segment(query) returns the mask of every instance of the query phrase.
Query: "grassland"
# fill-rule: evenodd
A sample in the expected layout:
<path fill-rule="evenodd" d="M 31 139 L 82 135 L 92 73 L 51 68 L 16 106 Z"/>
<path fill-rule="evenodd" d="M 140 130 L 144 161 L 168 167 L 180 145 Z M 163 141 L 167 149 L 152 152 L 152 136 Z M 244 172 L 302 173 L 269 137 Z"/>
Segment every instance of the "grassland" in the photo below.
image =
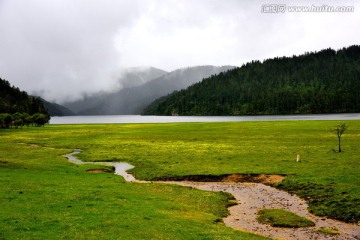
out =
<path fill-rule="evenodd" d="M 59 239 L 68 238 L 93 239 L 262 239 L 257 236 L 235 231 L 225 226 L 218 220 L 227 213 L 226 207 L 230 198 L 227 194 L 204 192 L 193 189 L 166 185 L 125 183 L 121 177 L 105 173 L 92 174 L 85 171 L 96 166 L 78 166 L 67 162 L 61 155 L 70 152 L 75 148 L 85 150 L 77 156 L 86 161 L 125 161 L 137 166 L 133 171 L 137 178 L 149 180 L 171 176 L 198 175 L 218 175 L 232 173 L 252 173 L 285 174 L 290 175 L 279 187 L 296 193 L 309 200 L 313 213 L 337 217 L 346 216 L 346 221 L 359 221 L 360 175 L 359 153 L 360 121 L 349 121 L 350 127 L 343 137 L 343 153 L 335 153 L 330 150 L 337 147 L 337 137 L 331 130 L 338 122 L 334 121 L 278 121 L 272 122 L 206 123 L 83 125 L 49 125 L 43 128 L 1 130 L 0 161 L 1 206 L 0 239 L 31 239 L 38 238 Z M 295 162 L 297 153 L 301 155 L 301 162 Z"/>

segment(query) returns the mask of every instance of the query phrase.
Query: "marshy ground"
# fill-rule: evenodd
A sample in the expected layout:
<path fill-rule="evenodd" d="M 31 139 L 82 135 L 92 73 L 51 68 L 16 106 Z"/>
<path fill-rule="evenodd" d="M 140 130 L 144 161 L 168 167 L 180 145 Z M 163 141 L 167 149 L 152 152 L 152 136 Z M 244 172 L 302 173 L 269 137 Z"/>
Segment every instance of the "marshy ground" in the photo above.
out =
<path fill-rule="evenodd" d="M 138 180 L 126 171 L 135 167 L 127 163 L 111 163 L 115 168 L 115 173 L 123 177 L 127 181 L 141 183 L 154 183 L 173 184 L 195 188 L 206 191 L 225 192 L 230 193 L 235 199 L 234 206 L 229 207 L 229 215 L 223 219 L 224 223 L 228 226 L 241 231 L 249 232 L 276 239 L 315 239 L 319 240 L 323 239 L 344 240 L 360 239 L 360 226 L 355 224 L 350 224 L 322 217 L 319 217 L 309 213 L 307 203 L 302 199 L 296 196 L 268 185 L 278 183 L 285 179 L 284 175 L 246 174 L 230 174 L 222 176 L 189 176 L 178 178 L 178 181 L 174 181 L 170 178 L 166 181 L 148 181 Z M 257 220 L 258 212 L 263 209 L 282 209 L 287 210 L 312 221 L 316 224 L 310 227 L 288 228 L 273 227 L 266 224 L 261 223 Z M 86 164 L 86 162 L 82 162 L 73 155 L 81 152 L 77 150 L 70 154 L 64 155 L 70 161 L 74 163 Z M 327 234 L 318 230 L 323 229 L 337 229 L 336 234 Z M 90 172 L 103 172 L 104 169 L 94 169 Z M 99 162 L 91 162 L 90 164 L 99 164 Z"/>

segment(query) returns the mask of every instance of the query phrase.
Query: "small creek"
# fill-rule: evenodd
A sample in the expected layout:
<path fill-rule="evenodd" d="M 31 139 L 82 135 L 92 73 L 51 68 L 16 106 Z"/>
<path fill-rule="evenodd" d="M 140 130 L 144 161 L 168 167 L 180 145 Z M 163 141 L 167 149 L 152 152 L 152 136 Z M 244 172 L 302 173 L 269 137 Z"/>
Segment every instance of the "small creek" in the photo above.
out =
<path fill-rule="evenodd" d="M 234 196 L 238 204 L 233 206 L 229 207 L 229 216 L 223 219 L 226 225 L 235 229 L 254 233 L 271 238 L 278 239 L 297 239 L 336 240 L 341 239 L 345 240 L 356 239 L 360 239 L 360 226 L 313 215 L 307 211 L 308 206 L 305 201 L 296 196 L 269 186 L 259 183 L 214 182 L 175 181 L 156 181 L 155 183 L 177 184 L 177 185 L 193 187 L 201 190 L 210 191 L 217 191 L 228 192 Z M 256 219 L 258 211 L 264 208 L 281 208 L 295 213 L 300 216 L 310 219 L 315 222 L 315 227 L 297 228 L 279 228 L 259 223 Z M 147 183 L 147 181 L 138 180 L 126 171 L 135 167 L 127 163 L 103 162 L 83 162 L 74 155 L 82 151 L 76 148 L 72 153 L 64 155 L 70 162 L 77 164 L 87 164 L 115 166 L 115 174 L 122 176 L 126 181 L 131 182 Z M 317 232 L 320 227 L 331 228 L 335 228 L 339 230 L 339 234 L 333 235 Z"/>

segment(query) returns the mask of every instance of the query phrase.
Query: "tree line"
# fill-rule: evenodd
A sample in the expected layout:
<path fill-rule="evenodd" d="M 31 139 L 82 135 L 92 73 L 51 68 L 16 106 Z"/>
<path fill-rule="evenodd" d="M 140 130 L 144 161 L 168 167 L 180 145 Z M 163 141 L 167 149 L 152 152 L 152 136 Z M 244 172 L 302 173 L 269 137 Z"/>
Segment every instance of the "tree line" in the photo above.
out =
<path fill-rule="evenodd" d="M 26 127 L 33 126 L 40 127 L 45 125 L 45 124 L 49 122 L 50 118 L 46 115 L 45 114 L 37 113 L 33 115 L 29 115 L 28 113 L 17 113 L 19 112 L 12 114 L 5 113 L 0 115 L 0 128 L 10 128 L 14 127 L 15 128 L 21 128 L 24 126 L 28 126 Z"/>
<path fill-rule="evenodd" d="M 212 76 L 184 90 L 178 91 L 156 100 L 145 109 L 143 114 L 148 115 L 242 115 L 265 114 L 303 114 L 360 112 L 360 46 L 355 45 L 336 51 L 330 48 L 317 52 L 308 52 L 302 55 L 289 57 L 279 57 L 262 61 L 252 61 L 238 68 Z"/>
<path fill-rule="evenodd" d="M 29 96 L 25 91 L 21 91 L 18 87 L 11 86 L 9 82 L 0 78 L 0 128 L 9 128 L 13 127 L 18 128 L 24 126 L 29 126 L 31 125 L 39 127 L 44 125 L 49 122 L 50 118 L 49 114 L 45 108 L 41 99 L 36 97 Z"/>

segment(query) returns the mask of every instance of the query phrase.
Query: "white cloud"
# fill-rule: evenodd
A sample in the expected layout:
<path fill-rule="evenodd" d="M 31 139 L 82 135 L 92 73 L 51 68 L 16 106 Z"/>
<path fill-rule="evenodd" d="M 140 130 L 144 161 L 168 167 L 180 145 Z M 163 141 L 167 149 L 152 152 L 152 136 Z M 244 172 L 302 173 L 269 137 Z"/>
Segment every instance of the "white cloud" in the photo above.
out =
<path fill-rule="evenodd" d="M 360 43 L 360 34 L 356 31 L 360 23 L 360 4 L 354 1 L 342 1 L 340 5 L 355 5 L 355 13 L 261 13 L 261 6 L 274 1 L 202 0 L 81 0 L 0 0 L 0 67 L 1 77 L 29 92 L 39 91 L 46 99 L 59 101 L 78 97 L 84 92 L 88 93 L 100 90 L 109 90 L 120 84 L 115 81 L 120 68 L 138 66 L 154 66 L 168 71 L 187 66 L 210 64 L 217 65 L 240 65 L 248 61 L 286 55 L 298 54 L 329 47 L 338 48 Z M 305 1 L 291 1 L 291 5 L 309 5 L 317 3 Z M 337 6 L 339 2 L 328 0 L 324 4 Z"/>
<path fill-rule="evenodd" d="M 3 78 L 8 78 L 12 83 L 24 88 L 30 92 L 43 89 L 44 97 L 51 100 L 55 99 L 60 100 L 75 98 L 82 92 L 86 92 L 110 89 L 117 81 L 112 77 L 112 72 L 118 69 L 118 57 L 113 40 L 118 27 L 131 25 L 132 19 L 138 15 L 136 2 L 130 5 L 130 1 L 102 1 L 100 6 L 98 1 L 43 1 L 39 0 L 27 1 L 12 0 L 4 2 L 0 14 L 0 30 L 1 36 L 7 36 L 0 41 L 0 49 L 3 54 L 0 58 L 0 65 Z"/>

